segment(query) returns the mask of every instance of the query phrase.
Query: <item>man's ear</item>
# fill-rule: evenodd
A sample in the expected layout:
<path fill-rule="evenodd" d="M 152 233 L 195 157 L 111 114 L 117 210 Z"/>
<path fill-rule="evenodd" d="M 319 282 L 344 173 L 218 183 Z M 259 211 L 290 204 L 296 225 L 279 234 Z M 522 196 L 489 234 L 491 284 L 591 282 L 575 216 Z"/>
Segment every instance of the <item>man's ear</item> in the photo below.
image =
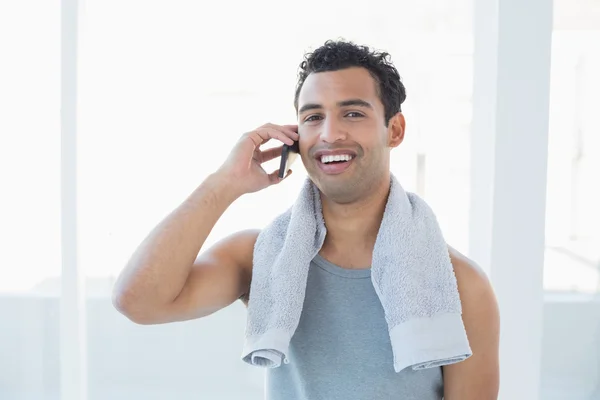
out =
<path fill-rule="evenodd" d="M 398 112 L 389 120 L 388 127 L 388 142 L 390 147 L 394 148 L 398 146 L 402 143 L 404 139 L 405 129 L 405 119 L 402 113 Z"/>

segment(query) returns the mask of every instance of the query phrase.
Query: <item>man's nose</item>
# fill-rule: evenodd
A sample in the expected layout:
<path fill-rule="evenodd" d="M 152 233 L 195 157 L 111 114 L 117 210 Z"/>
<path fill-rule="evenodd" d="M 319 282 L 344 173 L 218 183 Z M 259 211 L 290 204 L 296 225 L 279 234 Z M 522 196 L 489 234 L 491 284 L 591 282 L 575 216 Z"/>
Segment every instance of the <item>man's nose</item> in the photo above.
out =
<path fill-rule="evenodd" d="M 329 117 L 325 119 L 321 125 L 321 130 L 320 134 L 321 140 L 327 143 L 333 143 L 337 141 L 344 140 L 347 138 L 347 133 L 343 127 L 341 123 L 334 118 Z"/>

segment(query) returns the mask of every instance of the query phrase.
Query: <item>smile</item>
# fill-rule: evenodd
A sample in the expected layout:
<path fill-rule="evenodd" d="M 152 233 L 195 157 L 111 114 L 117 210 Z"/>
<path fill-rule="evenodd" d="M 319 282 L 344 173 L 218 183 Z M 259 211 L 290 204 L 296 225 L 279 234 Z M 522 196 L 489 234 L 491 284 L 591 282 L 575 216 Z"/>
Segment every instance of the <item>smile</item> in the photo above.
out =
<path fill-rule="evenodd" d="M 339 151 L 323 152 L 317 153 L 316 157 L 317 164 L 322 172 L 329 175 L 335 175 L 340 174 L 347 170 L 350 167 L 354 160 L 356 155 L 352 152 L 348 151 Z"/>

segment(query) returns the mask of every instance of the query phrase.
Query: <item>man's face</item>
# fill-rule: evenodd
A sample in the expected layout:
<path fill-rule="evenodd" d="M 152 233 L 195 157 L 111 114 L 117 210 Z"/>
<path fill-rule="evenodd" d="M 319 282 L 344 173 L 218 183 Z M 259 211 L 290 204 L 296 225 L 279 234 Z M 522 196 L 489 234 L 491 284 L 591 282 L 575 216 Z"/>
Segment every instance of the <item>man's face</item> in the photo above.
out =
<path fill-rule="evenodd" d="M 389 154 L 391 147 L 395 147 L 401 142 L 404 128 L 404 121 L 400 113 L 386 128 L 384 107 L 377 93 L 377 83 L 365 68 L 350 68 L 337 71 L 314 73 L 310 74 L 305 81 L 298 98 L 298 123 L 300 139 L 300 153 L 308 175 L 326 197 L 340 204 L 350 203 L 369 195 L 373 189 L 385 179 L 389 179 Z"/>

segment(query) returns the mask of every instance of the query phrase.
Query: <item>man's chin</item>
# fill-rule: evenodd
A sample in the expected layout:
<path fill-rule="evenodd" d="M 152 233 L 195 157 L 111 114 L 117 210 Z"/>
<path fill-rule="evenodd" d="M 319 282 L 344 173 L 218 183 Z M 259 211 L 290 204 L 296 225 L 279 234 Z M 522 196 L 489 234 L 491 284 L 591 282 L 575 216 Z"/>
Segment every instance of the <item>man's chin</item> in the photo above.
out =
<path fill-rule="evenodd" d="M 347 204 L 355 202 L 360 198 L 361 194 L 357 189 L 357 186 L 355 182 L 347 177 L 326 175 L 326 176 L 317 178 L 317 180 L 311 177 L 313 181 L 324 197 L 328 200 L 337 204 Z"/>

